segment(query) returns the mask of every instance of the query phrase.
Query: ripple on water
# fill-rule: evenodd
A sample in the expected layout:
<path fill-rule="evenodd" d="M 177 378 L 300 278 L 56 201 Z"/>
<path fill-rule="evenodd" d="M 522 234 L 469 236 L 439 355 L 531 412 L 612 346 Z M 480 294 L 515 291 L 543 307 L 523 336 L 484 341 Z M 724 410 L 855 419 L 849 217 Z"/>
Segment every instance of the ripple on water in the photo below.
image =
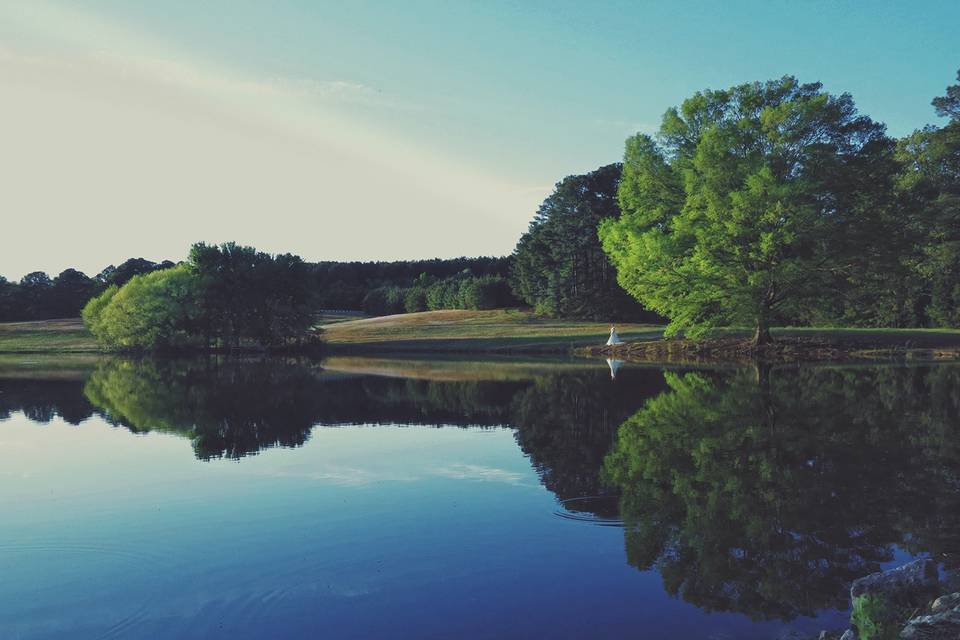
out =
<path fill-rule="evenodd" d="M 560 509 L 553 512 L 555 516 L 562 519 L 586 523 L 598 526 L 623 528 L 623 521 L 619 515 L 619 496 L 606 495 L 608 496 L 581 496 L 560 501 Z"/>
<path fill-rule="evenodd" d="M 124 566 L 135 566 L 141 570 L 163 566 L 165 556 L 152 550 L 147 550 L 136 546 L 60 539 L 35 539 L 27 541 L 10 541 L 0 542 L 0 559 L 4 556 L 15 556 L 22 560 L 25 556 L 37 555 L 64 558 L 71 556 L 78 556 L 87 560 L 93 558 L 104 561 L 114 560 L 122 562 Z M 95 637 L 99 640 L 108 640 L 125 636 L 146 618 L 150 609 L 150 601 L 145 598 L 141 603 L 131 603 L 132 607 L 125 608 L 124 615 L 115 620 L 105 621 L 108 625 Z"/>

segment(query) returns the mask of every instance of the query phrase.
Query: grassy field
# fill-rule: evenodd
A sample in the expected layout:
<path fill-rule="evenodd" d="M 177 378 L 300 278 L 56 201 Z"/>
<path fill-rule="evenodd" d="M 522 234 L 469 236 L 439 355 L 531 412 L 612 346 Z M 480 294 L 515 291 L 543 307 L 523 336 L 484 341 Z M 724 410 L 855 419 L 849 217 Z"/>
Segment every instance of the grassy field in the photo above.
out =
<path fill-rule="evenodd" d="M 92 335 L 85 328 L 79 318 L 27 322 L 7 323 L 0 323 L 0 353 L 95 353 L 100 351 Z"/>
<path fill-rule="evenodd" d="M 538 317 L 529 312 L 514 310 L 475 311 L 448 310 L 359 319 L 321 318 L 323 337 L 333 355 L 370 355 L 394 353 L 431 354 L 495 354 L 563 355 L 604 345 L 610 326 L 606 323 L 547 319 Z M 773 330 L 774 337 L 819 340 L 861 350 L 924 350 L 946 355 L 960 353 L 960 330 L 907 329 L 783 328 Z M 99 352 L 96 342 L 78 318 L 34 322 L 0 323 L 0 354 L 95 354 Z M 657 340 L 662 334 L 662 327 L 642 324 L 620 324 L 617 329 L 625 341 Z M 726 330 L 719 337 L 748 337 L 749 331 Z"/>
<path fill-rule="evenodd" d="M 604 323 L 555 320 L 539 318 L 528 312 L 516 310 L 470 311 L 445 310 L 362 319 L 323 325 L 323 338 L 334 351 L 369 352 L 412 352 L 459 353 L 472 352 L 495 353 L 566 353 L 578 348 L 604 344 L 609 334 L 609 324 Z M 624 324 L 617 326 L 621 336 L 628 340 L 653 339 L 660 336 L 661 328 L 649 325 Z"/>

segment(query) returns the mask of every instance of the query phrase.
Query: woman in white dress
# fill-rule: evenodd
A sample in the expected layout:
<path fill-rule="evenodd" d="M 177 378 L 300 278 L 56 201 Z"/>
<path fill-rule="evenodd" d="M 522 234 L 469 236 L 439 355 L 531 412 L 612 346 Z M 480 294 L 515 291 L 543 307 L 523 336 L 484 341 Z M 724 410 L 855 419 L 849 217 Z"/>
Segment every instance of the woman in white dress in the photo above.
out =
<path fill-rule="evenodd" d="M 609 346 L 614 345 L 622 344 L 623 343 L 616 331 L 615 326 L 611 326 L 610 332 L 610 336 L 606 344 Z"/>

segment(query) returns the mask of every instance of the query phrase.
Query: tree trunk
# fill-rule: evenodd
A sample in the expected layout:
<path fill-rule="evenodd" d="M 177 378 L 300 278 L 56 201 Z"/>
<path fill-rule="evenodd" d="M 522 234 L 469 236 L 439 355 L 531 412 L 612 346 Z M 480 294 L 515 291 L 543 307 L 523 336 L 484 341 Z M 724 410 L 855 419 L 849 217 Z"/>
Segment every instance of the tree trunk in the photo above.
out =
<path fill-rule="evenodd" d="M 758 318 L 756 331 L 753 340 L 753 344 L 758 347 L 767 345 L 773 342 L 773 339 L 770 333 L 770 328 L 766 312 L 762 310 Z"/>

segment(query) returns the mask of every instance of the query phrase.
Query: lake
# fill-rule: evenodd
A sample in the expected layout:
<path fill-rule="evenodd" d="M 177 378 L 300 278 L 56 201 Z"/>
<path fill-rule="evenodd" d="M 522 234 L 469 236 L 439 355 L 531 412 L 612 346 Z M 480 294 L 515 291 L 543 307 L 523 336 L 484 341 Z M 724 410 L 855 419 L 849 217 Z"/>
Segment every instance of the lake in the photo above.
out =
<path fill-rule="evenodd" d="M 580 360 L 526 362 L 341 358 L 323 360 L 20 360 L 0 364 L 0 638 L 613 638 L 774 639 L 846 626 L 849 582 L 862 575 L 924 555 L 956 568 L 960 543 L 960 367 L 952 364 L 669 368 Z"/>

